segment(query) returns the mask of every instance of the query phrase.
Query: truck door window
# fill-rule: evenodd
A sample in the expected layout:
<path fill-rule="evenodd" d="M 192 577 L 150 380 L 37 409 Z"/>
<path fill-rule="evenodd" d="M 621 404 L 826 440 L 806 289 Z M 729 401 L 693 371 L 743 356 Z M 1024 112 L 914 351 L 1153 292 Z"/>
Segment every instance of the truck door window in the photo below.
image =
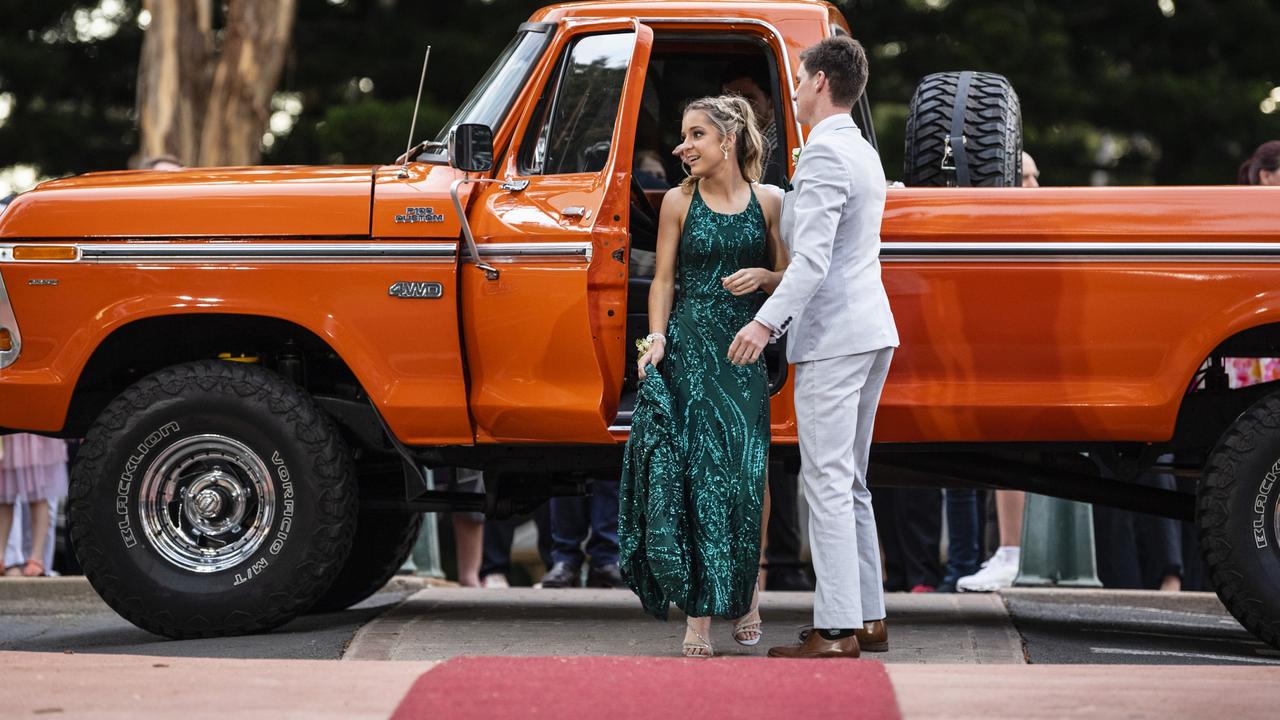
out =
<path fill-rule="evenodd" d="M 594 172 L 602 170 L 607 163 L 621 95 L 636 38 L 635 32 L 586 36 L 577 40 L 568 48 L 555 76 L 549 83 L 537 107 L 521 149 L 519 161 L 520 173 L 526 175 L 549 175 Z"/>

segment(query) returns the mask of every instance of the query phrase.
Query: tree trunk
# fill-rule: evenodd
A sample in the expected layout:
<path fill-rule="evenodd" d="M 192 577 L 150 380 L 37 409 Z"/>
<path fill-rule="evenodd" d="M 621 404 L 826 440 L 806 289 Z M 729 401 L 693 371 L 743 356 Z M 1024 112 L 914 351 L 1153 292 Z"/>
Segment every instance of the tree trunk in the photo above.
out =
<path fill-rule="evenodd" d="M 145 35 L 139 66 L 137 88 L 137 110 L 140 135 L 140 160 L 170 154 L 189 164 L 196 164 L 199 156 L 200 127 L 205 113 L 214 52 L 211 0 L 195 0 L 180 2 L 169 0 L 144 0 L 143 6 L 151 15 L 151 23 Z"/>
<path fill-rule="evenodd" d="M 208 108 L 201 134 L 200 159 L 202 165 L 242 165 L 258 163 L 261 156 L 261 141 L 271 113 L 270 102 L 282 72 L 295 16 L 296 0 L 277 0 L 270 2 L 255 0 L 234 0 L 228 4 L 224 44 L 212 81 Z"/>
<path fill-rule="evenodd" d="M 261 159 L 261 141 L 271 113 L 270 103 L 282 72 L 296 13 L 296 0 L 226 0 L 226 25 L 221 30 L 221 49 L 216 48 L 211 0 L 144 0 L 144 6 L 151 14 L 151 22 L 144 41 L 138 76 L 138 107 L 141 153 L 144 158 L 169 153 L 189 165 L 252 165 Z"/>

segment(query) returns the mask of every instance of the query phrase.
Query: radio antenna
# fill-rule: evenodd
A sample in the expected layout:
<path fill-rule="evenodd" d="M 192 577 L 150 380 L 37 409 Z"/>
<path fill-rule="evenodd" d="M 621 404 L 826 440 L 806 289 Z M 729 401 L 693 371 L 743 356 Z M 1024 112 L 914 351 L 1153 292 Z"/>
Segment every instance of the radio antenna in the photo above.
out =
<path fill-rule="evenodd" d="M 399 174 L 400 179 L 407 178 L 409 175 L 407 167 L 411 159 L 409 155 L 413 147 L 413 139 L 416 127 L 416 121 L 420 105 L 423 88 L 431 50 L 431 46 L 427 46 L 413 115 L 402 168 Z"/>

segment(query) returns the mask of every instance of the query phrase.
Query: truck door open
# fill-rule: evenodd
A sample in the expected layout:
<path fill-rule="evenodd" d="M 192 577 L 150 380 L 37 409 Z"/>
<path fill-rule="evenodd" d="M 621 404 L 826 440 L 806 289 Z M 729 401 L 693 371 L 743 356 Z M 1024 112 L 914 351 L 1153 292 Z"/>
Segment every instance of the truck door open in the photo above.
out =
<path fill-rule="evenodd" d="M 465 262 L 460 269 L 462 328 L 469 375 L 469 397 L 477 442 L 613 442 L 607 429 L 617 410 L 624 364 L 629 358 L 625 337 L 629 204 L 633 140 L 653 31 L 634 19 L 566 23 L 534 80 L 542 89 L 523 110 L 513 141 L 496 165 L 495 176 L 508 181 L 478 186 L 469 215 L 480 261 L 491 269 Z"/>

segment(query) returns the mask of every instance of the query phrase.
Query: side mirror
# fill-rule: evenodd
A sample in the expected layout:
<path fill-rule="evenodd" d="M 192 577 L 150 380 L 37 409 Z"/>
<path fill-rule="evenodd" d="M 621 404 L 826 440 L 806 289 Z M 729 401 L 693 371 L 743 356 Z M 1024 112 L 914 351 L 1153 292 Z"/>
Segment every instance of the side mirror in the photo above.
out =
<path fill-rule="evenodd" d="M 449 145 L 449 157 L 450 165 L 465 172 L 486 172 L 492 169 L 494 159 L 493 132 L 486 124 L 469 124 L 456 125 L 450 132 Z"/>

